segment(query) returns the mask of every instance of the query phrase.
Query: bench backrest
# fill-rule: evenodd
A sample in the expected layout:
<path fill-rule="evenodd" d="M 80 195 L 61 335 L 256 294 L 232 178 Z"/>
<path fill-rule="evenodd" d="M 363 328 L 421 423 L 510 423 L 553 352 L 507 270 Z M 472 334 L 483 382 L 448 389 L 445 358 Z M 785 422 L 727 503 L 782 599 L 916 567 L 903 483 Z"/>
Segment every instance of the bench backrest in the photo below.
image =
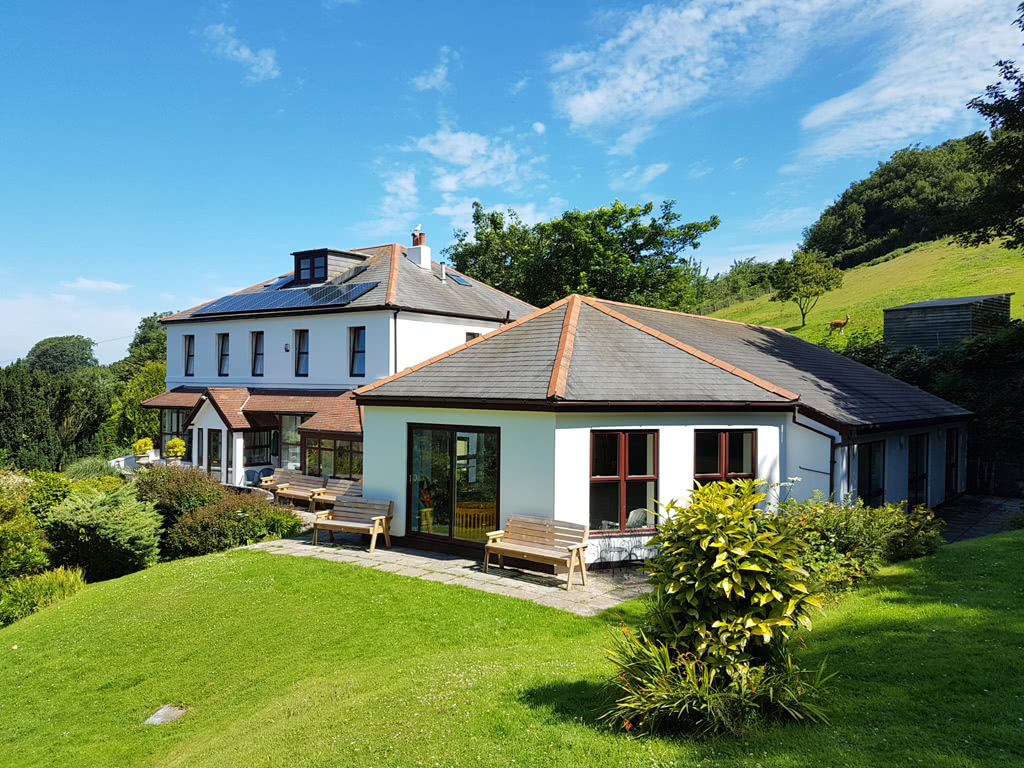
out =
<path fill-rule="evenodd" d="M 335 479 L 327 479 L 324 488 L 331 494 L 337 496 L 359 496 L 361 492 L 361 480 Z"/>
<path fill-rule="evenodd" d="M 589 526 L 536 516 L 524 515 L 513 515 L 508 517 L 503 528 L 504 532 L 503 542 L 520 542 L 568 550 L 569 547 L 587 543 Z"/>
<path fill-rule="evenodd" d="M 273 477 L 273 485 L 287 483 L 294 489 L 302 489 L 307 490 L 324 487 L 324 478 L 317 476 L 310 476 L 293 469 L 286 469 L 282 468 L 277 470 Z"/>
<path fill-rule="evenodd" d="M 356 522 L 369 522 L 371 518 L 383 515 L 389 517 L 393 516 L 393 501 L 380 499 L 368 499 L 361 497 L 338 497 L 329 516 L 332 519 L 346 520 Z"/>

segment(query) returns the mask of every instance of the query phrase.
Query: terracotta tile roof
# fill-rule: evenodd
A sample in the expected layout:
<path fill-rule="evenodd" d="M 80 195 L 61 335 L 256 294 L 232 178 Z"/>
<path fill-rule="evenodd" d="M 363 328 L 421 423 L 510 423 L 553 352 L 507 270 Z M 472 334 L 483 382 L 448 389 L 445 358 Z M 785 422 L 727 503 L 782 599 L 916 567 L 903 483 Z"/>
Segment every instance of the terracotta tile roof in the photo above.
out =
<path fill-rule="evenodd" d="M 181 386 L 143 401 L 140 405 L 147 408 L 193 408 L 199 401 L 204 389 L 200 387 L 187 387 Z"/>
<path fill-rule="evenodd" d="M 335 398 L 334 403 L 331 407 L 317 412 L 313 417 L 305 422 L 299 427 L 299 431 L 348 433 L 355 434 L 362 434 L 362 409 L 357 405 L 352 392 L 346 392 L 341 397 Z"/>
<path fill-rule="evenodd" d="M 249 398 L 249 392 L 247 388 L 218 388 L 206 389 L 206 395 L 228 428 L 232 430 L 241 430 L 253 428 L 241 410 Z M 198 412 L 198 407 L 189 420 Z"/>

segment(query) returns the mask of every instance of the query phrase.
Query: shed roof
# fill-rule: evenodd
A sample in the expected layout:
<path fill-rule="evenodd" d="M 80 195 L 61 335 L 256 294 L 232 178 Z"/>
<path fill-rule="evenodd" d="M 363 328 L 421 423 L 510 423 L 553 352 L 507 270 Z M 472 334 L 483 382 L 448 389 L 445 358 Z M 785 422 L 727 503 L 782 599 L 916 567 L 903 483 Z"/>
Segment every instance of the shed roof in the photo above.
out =
<path fill-rule="evenodd" d="M 1008 297 L 1014 295 L 1014 291 L 1006 293 L 976 296 L 929 299 L 897 306 L 886 308 L 882 311 L 887 312 L 921 308 L 928 308 L 947 307 L 967 305 L 978 303 L 990 299 Z"/>
<path fill-rule="evenodd" d="M 771 407 L 800 405 L 826 421 L 845 428 L 879 427 L 904 422 L 966 418 L 970 412 L 903 382 L 778 329 L 577 296 L 572 296 L 403 372 L 355 391 L 357 400 L 366 405 L 437 400 L 457 407 L 489 402 L 554 407 L 566 405 L 685 404 Z"/>

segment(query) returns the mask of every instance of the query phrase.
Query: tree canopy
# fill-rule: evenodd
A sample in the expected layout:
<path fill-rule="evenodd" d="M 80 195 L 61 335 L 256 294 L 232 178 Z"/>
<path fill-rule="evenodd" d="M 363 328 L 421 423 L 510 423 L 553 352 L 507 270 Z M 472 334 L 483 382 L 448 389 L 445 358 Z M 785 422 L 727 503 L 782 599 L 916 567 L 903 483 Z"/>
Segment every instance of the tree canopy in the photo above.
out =
<path fill-rule="evenodd" d="M 454 244 L 444 251 L 455 268 L 534 305 L 543 306 L 574 292 L 608 299 L 653 306 L 678 308 L 691 306 L 696 299 L 696 283 L 701 273 L 700 265 L 685 252 L 698 247 L 700 238 L 720 225 L 717 215 L 703 221 L 682 223 L 673 201 L 664 201 L 655 215 L 653 202 L 629 206 L 617 200 L 610 205 L 587 211 L 571 210 L 552 220 L 527 227 L 514 211 L 489 212 L 474 202 L 473 233 L 457 229 Z"/>
<path fill-rule="evenodd" d="M 93 353 L 94 341 L 87 337 L 79 335 L 69 335 L 46 338 L 36 343 L 26 355 L 25 362 L 29 368 L 50 373 L 67 373 L 86 367 L 99 365 Z"/>
<path fill-rule="evenodd" d="M 975 152 L 981 165 L 991 176 L 993 182 L 980 191 L 970 217 L 958 239 L 965 245 L 980 245 L 998 238 L 1006 238 L 1001 245 L 1008 248 L 1024 248 L 1024 72 L 1008 59 L 996 63 L 1000 73 L 1000 80 L 986 88 L 985 94 L 969 101 L 968 106 L 988 121 L 991 129 L 991 138 L 980 137 L 974 141 Z M 1024 32 L 1024 3 L 1020 4 L 1015 24 Z"/>
<path fill-rule="evenodd" d="M 794 253 L 791 261 L 780 260 L 773 270 L 773 280 L 776 290 L 770 300 L 785 302 L 791 301 L 796 304 L 801 314 L 801 326 L 806 326 L 806 316 L 816 305 L 822 294 L 841 287 L 843 276 L 838 268 L 832 266 L 823 253 L 812 251 L 798 251 Z"/>

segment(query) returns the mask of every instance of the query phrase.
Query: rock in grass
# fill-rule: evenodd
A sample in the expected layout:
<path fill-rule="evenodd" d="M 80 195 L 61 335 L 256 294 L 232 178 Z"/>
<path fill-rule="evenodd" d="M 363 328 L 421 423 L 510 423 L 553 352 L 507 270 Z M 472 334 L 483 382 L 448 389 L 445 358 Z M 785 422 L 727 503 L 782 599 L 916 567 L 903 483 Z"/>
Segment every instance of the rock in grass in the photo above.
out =
<path fill-rule="evenodd" d="M 188 710 L 185 708 L 165 705 L 160 708 L 144 722 L 144 724 L 153 725 L 157 725 L 172 722 L 182 717 Z"/>

